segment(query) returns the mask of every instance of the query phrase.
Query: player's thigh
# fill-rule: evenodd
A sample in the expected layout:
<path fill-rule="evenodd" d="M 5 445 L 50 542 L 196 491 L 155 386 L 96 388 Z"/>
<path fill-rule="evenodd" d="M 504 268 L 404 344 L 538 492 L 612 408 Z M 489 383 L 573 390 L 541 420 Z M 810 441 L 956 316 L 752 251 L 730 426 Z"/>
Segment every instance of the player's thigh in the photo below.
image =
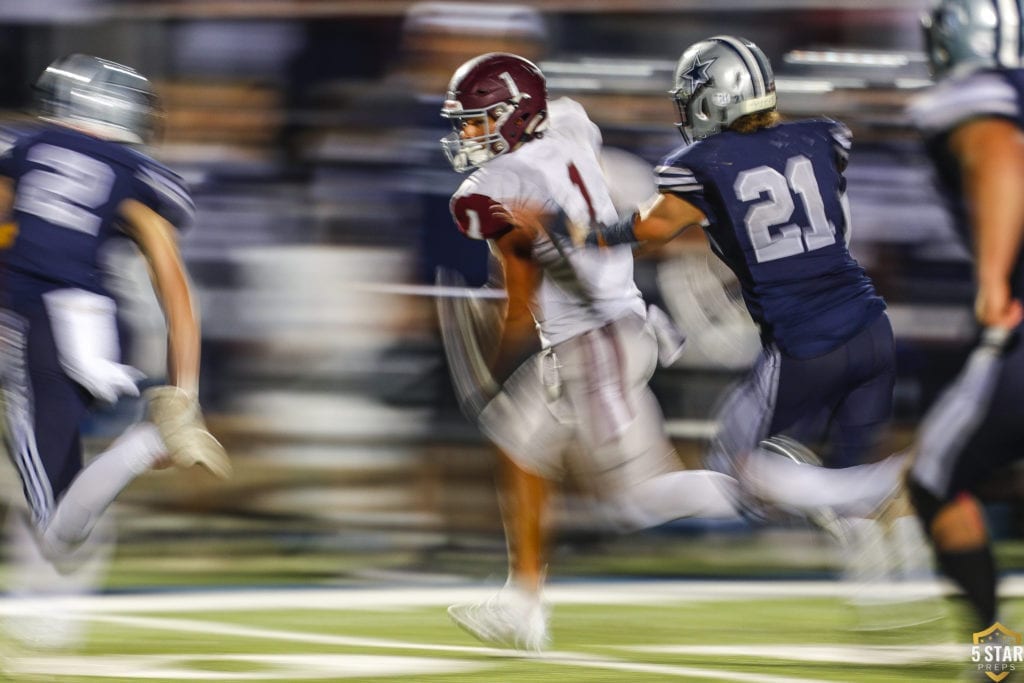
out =
<path fill-rule="evenodd" d="M 770 435 L 770 428 L 775 411 L 775 404 L 779 380 L 781 355 L 777 348 L 771 346 L 763 349 L 754 365 L 742 380 L 725 391 L 715 411 L 716 431 L 705 457 L 705 465 L 711 469 L 732 475 L 736 473 L 736 457 L 744 455 L 756 447 L 760 441 Z"/>
<path fill-rule="evenodd" d="M 663 416 L 659 404 L 651 391 L 646 387 L 636 389 L 630 398 L 635 408 L 635 418 L 619 437 L 611 442 L 592 447 L 582 466 L 576 470 L 584 472 L 593 490 L 604 495 L 613 495 L 625 491 L 650 478 L 683 468 L 682 464 L 665 432 Z"/>
<path fill-rule="evenodd" d="M 810 421 L 820 423 L 823 415 L 850 425 L 863 425 L 887 420 L 892 408 L 892 392 L 895 380 L 895 360 L 892 331 L 888 318 L 883 314 L 868 324 L 856 335 L 828 353 L 814 358 L 803 359 L 782 355 L 771 433 L 800 429 L 800 424 Z"/>
<path fill-rule="evenodd" d="M 486 436 L 520 467 L 532 473 L 555 481 L 563 476 L 565 467 L 563 460 L 566 449 L 571 442 L 575 428 L 566 399 L 553 391 L 543 382 L 542 356 L 536 355 L 519 367 L 504 384 L 500 393 L 485 406 L 478 420 L 479 426 Z"/>
<path fill-rule="evenodd" d="M 554 351 L 559 363 L 564 391 L 579 427 L 578 434 L 586 451 L 617 442 L 637 418 L 641 406 L 636 396 L 642 396 L 657 362 L 657 342 L 653 333 L 639 316 L 629 315 L 610 324 L 583 333 L 556 346 Z"/>
<path fill-rule="evenodd" d="M 38 516 L 46 517 L 46 509 L 60 496 L 80 470 L 82 465 L 80 426 L 89 409 L 91 398 L 82 388 L 64 373 L 59 361 L 48 318 L 42 307 L 29 304 L 17 310 L 17 331 L 8 326 L 4 333 L 18 335 L 19 341 L 13 348 L 9 348 L 4 364 L 4 406 L 8 448 L 24 485 L 31 506 Z"/>
<path fill-rule="evenodd" d="M 1005 358 L 995 389 L 980 421 L 965 439 L 965 443 L 955 458 L 947 494 L 952 495 L 963 490 L 970 490 L 990 479 L 992 475 L 1011 463 L 1024 459 L 1024 377 L 1024 344 L 1020 344 Z"/>

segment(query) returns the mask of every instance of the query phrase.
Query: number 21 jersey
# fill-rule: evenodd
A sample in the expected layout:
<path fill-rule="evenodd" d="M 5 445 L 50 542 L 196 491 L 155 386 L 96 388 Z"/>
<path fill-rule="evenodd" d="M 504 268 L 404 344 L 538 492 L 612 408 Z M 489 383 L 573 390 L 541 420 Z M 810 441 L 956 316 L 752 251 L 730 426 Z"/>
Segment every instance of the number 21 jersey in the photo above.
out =
<path fill-rule="evenodd" d="M 672 152 L 657 170 L 659 192 L 674 194 L 700 208 L 708 219 L 705 231 L 714 253 L 737 275 L 746 305 L 766 344 L 774 342 L 784 353 L 802 359 L 825 354 L 847 341 L 877 317 L 885 307 L 866 274 L 848 252 L 849 214 L 845 196 L 846 182 L 843 175 L 850 145 L 849 130 L 831 119 L 785 123 L 748 133 L 725 131 Z"/>

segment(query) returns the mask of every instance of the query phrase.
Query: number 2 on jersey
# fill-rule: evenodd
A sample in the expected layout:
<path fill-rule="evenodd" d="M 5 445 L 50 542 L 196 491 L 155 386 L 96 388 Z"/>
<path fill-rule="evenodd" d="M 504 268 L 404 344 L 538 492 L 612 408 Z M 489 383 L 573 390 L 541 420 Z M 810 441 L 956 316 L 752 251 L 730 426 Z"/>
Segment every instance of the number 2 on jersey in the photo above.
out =
<path fill-rule="evenodd" d="M 762 263 L 825 247 L 835 242 L 835 228 L 828 220 L 812 164 L 806 156 L 792 156 L 787 162 L 785 175 L 767 165 L 741 172 L 733 185 L 737 198 L 745 202 L 767 197 L 751 206 L 745 217 L 745 225 L 758 262 Z M 794 194 L 800 197 L 809 226 L 801 226 L 789 222 L 795 209 Z"/>
<path fill-rule="evenodd" d="M 72 150 L 48 144 L 36 144 L 28 151 L 27 160 L 41 166 L 24 175 L 20 182 L 16 210 L 37 216 L 55 225 L 95 235 L 99 232 L 101 218 L 92 211 L 109 199 L 115 176 L 113 170 L 104 162 Z"/>

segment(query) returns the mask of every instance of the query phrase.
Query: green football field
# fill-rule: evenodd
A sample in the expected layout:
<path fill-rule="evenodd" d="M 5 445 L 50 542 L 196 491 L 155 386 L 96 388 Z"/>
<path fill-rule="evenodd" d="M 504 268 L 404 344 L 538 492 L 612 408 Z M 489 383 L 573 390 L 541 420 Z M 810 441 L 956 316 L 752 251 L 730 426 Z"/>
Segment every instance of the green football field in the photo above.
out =
<path fill-rule="evenodd" d="M 846 585 L 833 581 L 629 581 L 584 580 L 553 583 L 548 594 L 554 606 L 552 649 L 539 656 L 486 648 L 451 624 L 443 608 L 451 602 L 487 597 L 496 586 L 480 584 L 378 588 L 306 588 L 175 590 L 95 596 L 54 606 L 46 601 L 4 600 L 0 608 L 9 628 L 46 628 L 41 614 L 56 613 L 51 628 L 81 629 L 78 647 L 55 651 L 16 645 L 5 638 L 4 665 L 7 680 L 67 683 L 145 681 L 354 681 L 397 682 L 637 681 L 746 681 L 758 683 L 955 681 L 968 667 L 971 637 L 958 606 L 940 596 L 910 600 L 902 588 L 879 597 L 878 603 L 851 605 Z M 1024 614 L 1017 599 L 1006 601 L 1005 615 Z M 1020 581 L 1004 581 L 1004 593 L 1020 594 Z"/>

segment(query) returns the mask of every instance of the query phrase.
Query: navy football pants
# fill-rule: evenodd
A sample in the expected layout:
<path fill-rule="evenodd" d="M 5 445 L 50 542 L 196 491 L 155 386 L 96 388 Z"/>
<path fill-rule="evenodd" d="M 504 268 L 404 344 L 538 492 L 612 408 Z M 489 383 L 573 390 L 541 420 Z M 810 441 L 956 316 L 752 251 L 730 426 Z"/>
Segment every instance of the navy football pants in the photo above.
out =
<path fill-rule="evenodd" d="M 3 337 L 4 357 L 0 367 L 6 425 L 5 436 L 8 452 L 20 475 L 26 497 L 37 523 L 46 524 L 55 504 L 82 467 L 81 425 L 93 400 L 90 394 L 67 376 L 60 365 L 49 318 L 41 298 L 34 298 L 18 303 L 16 311 L 0 309 L 0 333 Z"/>
<path fill-rule="evenodd" d="M 746 378 L 728 394 L 718 414 L 719 428 L 709 453 L 709 463 L 712 468 L 731 471 L 730 459 L 754 449 L 763 438 L 783 433 L 808 443 L 818 442 L 827 434 L 832 446 L 824 455 L 828 465 L 846 467 L 876 459 L 874 451 L 891 417 L 895 376 L 895 354 L 892 328 L 887 315 L 883 313 L 843 345 L 824 355 L 805 360 L 785 355 L 775 345 L 766 347 Z"/>

